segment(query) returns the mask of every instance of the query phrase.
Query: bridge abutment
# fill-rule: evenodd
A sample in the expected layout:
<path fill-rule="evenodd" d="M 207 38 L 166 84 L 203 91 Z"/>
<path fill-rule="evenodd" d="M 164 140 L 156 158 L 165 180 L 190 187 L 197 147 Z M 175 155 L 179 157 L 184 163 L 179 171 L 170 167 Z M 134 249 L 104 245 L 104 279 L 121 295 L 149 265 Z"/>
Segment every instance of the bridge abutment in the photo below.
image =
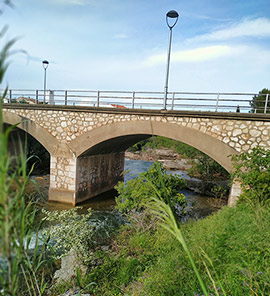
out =
<path fill-rule="evenodd" d="M 236 204 L 237 201 L 242 191 L 241 188 L 241 183 L 237 181 L 233 181 L 230 191 L 229 196 L 228 202 L 228 206 L 230 206 L 230 207 Z"/>
<path fill-rule="evenodd" d="M 124 152 L 118 152 L 116 153 L 104 154 L 76 157 L 69 157 L 51 156 L 50 182 L 49 197 L 49 201 L 55 201 L 74 205 L 112 189 L 119 181 L 123 179 L 124 159 Z"/>

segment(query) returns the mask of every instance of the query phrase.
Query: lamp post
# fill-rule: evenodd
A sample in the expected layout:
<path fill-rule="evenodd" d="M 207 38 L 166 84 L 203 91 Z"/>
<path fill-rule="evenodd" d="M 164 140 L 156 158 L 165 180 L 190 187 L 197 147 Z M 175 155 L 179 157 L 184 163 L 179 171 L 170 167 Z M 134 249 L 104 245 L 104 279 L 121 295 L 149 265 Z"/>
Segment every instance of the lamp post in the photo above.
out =
<path fill-rule="evenodd" d="M 170 59 L 171 49 L 172 31 L 173 28 L 176 24 L 178 20 L 179 14 L 174 10 L 170 10 L 166 15 L 166 22 L 170 30 L 169 37 L 168 53 L 167 58 L 167 66 L 165 83 L 164 92 L 164 96 L 163 109 L 166 109 L 167 101 L 168 87 L 169 71 Z M 169 19 L 173 19 L 174 20 L 173 24 L 171 24 L 169 23 Z"/>
<path fill-rule="evenodd" d="M 48 67 L 49 63 L 47 60 L 43 60 L 42 64 L 44 69 L 44 99 L 43 103 L 45 104 L 46 89 L 46 71 Z"/>

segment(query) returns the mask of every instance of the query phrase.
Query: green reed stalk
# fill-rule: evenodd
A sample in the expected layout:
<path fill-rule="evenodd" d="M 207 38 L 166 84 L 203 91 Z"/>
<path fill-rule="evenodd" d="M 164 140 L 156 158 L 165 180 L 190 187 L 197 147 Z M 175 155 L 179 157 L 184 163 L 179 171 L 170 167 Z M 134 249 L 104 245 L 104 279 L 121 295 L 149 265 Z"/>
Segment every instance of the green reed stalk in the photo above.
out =
<path fill-rule="evenodd" d="M 44 247 L 37 260 L 37 254 L 32 255 L 32 251 L 29 250 L 29 243 L 25 245 L 25 239 L 30 243 L 31 238 L 35 214 L 32 203 L 25 200 L 26 195 L 25 190 L 26 186 L 29 182 L 29 175 L 33 168 L 27 174 L 27 163 L 29 159 L 26 158 L 26 154 L 20 142 L 19 145 L 19 150 L 14 157 L 9 154 L 9 147 L 10 133 L 17 125 L 6 128 L 4 127 L 2 107 L 2 103 L 7 94 L 7 87 L 3 94 L 0 94 L 0 255 L 6 265 L 0 262 L 0 295 L 10 295 L 14 296 L 23 295 L 43 295 L 46 285 L 41 275 L 41 280 L 37 275 L 43 261 L 42 262 Z M 4 75 L 8 67 L 7 59 L 10 54 L 10 50 L 16 39 L 14 39 L 6 43 L 0 51 L 0 86 L 3 80 Z M 0 38 L 5 34 L 6 27 L 0 33 Z M 39 242 L 36 241 L 36 248 Z"/>
<path fill-rule="evenodd" d="M 196 275 L 202 290 L 205 296 L 209 295 L 205 285 L 196 266 L 190 251 L 182 233 L 178 222 L 172 209 L 171 204 L 171 200 L 169 195 L 167 191 L 166 192 L 165 200 L 167 201 L 167 204 L 161 196 L 160 192 L 154 185 L 151 180 L 147 180 L 152 186 L 155 193 L 156 197 L 152 197 L 148 205 L 147 205 L 152 213 L 157 217 L 159 221 L 161 226 L 173 235 L 179 241 L 187 255 L 194 271 Z M 165 189 L 165 185 L 159 168 L 158 167 L 160 182 Z M 152 135 L 154 134 L 153 129 L 152 123 L 150 120 Z"/>

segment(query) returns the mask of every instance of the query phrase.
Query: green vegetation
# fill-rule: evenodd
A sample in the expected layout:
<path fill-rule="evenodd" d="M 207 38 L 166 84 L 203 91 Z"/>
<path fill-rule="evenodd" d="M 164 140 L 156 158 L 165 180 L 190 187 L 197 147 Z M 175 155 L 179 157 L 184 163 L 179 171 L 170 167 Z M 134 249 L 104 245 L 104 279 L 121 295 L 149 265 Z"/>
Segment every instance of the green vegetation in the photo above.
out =
<path fill-rule="evenodd" d="M 44 257 L 46 250 L 46 243 L 44 243 L 40 252 L 38 252 L 38 243 L 39 245 L 38 233 L 36 233 L 35 245 L 33 250 L 30 249 L 30 244 L 33 237 L 34 221 L 36 212 L 33 208 L 31 200 L 27 200 L 27 196 L 24 191 L 29 181 L 29 176 L 26 171 L 27 161 L 21 147 L 21 153 L 14 160 L 9 156 L 8 149 L 8 138 L 12 127 L 3 132 L 2 107 L 0 102 L 0 252 L 2 259 L 0 265 L 0 295 L 23 295 L 27 290 L 30 295 L 42 295 L 46 286 L 43 265 L 45 265 Z M 15 167 L 13 162 L 17 162 Z"/>
<path fill-rule="evenodd" d="M 232 175 L 232 178 L 238 181 L 240 181 L 242 189 L 242 194 L 240 198 L 244 200 L 248 200 L 251 204 L 264 203 L 270 201 L 270 151 L 259 148 L 254 148 L 251 153 L 245 153 L 232 157 L 234 164 L 234 171 Z"/>
<path fill-rule="evenodd" d="M 49 152 L 45 149 L 43 145 L 42 145 L 35 139 L 30 135 L 26 133 L 27 151 L 27 155 L 29 158 L 34 155 L 35 157 L 30 159 L 28 163 L 28 169 L 34 165 L 34 169 L 32 174 L 39 175 L 49 174 L 50 170 L 50 156 Z"/>
<path fill-rule="evenodd" d="M 181 225 L 182 232 L 200 274 L 208 290 L 209 295 L 232 295 L 236 296 L 251 295 L 265 296 L 270 294 L 270 273 L 269 264 L 270 252 L 269 248 L 270 236 L 269 230 L 270 210 L 269 206 L 254 208 L 246 204 L 241 204 L 236 208 L 224 208 L 216 214 L 202 220 Z M 92 282 L 98 283 L 87 290 L 95 295 L 139 295 L 155 296 L 196 295 L 203 295 L 201 288 L 186 253 L 176 238 L 160 227 L 155 231 L 138 231 L 136 224 L 123 227 L 120 233 L 113 241 L 109 252 L 97 251 L 96 256 L 101 264 L 91 269 L 81 280 L 83 287 Z M 223 288 L 226 294 L 222 292 Z"/>
<path fill-rule="evenodd" d="M 48 242 L 44 241 L 39 247 L 40 241 L 37 231 L 34 236 L 33 229 L 37 229 L 35 222 L 35 218 L 36 212 L 29 196 L 26 195 L 25 189 L 29 181 L 29 175 L 33 169 L 33 165 L 30 169 L 28 174 L 27 169 L 27 164 L 29 160 L 25 156 L 26 154 L 21 144 L 16 158 L 9 155 L 8 143 L 11 131 L 16 127 L 16 125 L 8 128 L 4 128 L 2 109 L 2 102 L 7 93 L 7 89 L 1 94 L 0 101 L 0 256 L 0 295 L 6 296 L 7 295 L 17 296 L 24 295 L 43 295 L 47 284 L 47 280 L 45 272 L 49 269 L 48 261 L 44 261 Z M 4 75 L 8 67 L 7 60 L 10 54 L 10 50 L 16 40 L 13 39 L 5 44 L 0 52 L 0 85 L 2 86 Z M 0 32 L 0 39 L 6 31 L 6 27 Z M 10 5 L 11 1 L 5 1 L 5 3 Z"/>
<path fill-rule="evenodd" d="M 266 100 L 266 94 L 270 94 L 270 90 L 265 88 L 259 92 L 259 95 L 255 95 L 250 103 L 250 104 L 252 108 L 251 113 L 264 113 L 265 106 Z M 270 96 L 268 101 L 266 113 L 270 113 Z"/>
<path fill-rule="evenodd" d="M 133 146 L 128 150 L 132 151 L 136 151 L 141 149 L 145 150 L 148 148 L 156 149 L 165 148 L 171 149 L 178 153 L 186 158 L 195 158 L 197 154 L 197 153 L 201 153 L 196 149 L 188 145 L 175 140 L 170 139 L 165 137 L 157 136 L 152 136 L 152 137 L 141 141 Z"/>
<path fill-rule="evenodd" d="M 270 197 L 267 188 L 270 172 L 268 168 L 270 161 L 270 153 L 261 149 L 254 149 L 252 153 L 246 153 L 234 158 L 235 168 L 234 176 L 245 182 L 249 186 L 253 186 L 252 203 L 244 201 L 251 200 L 249 190 L 243 192 L 242 198 L 236 207 L 231 208 L 225 207 L 217 213 L 202 220 L 179 223 L 169 205 L 167 195 L 169 191 L 158 190 L 153 179 L 145 178 L 143 185 L 147 188 L 146 183 L 151 183 L 143 206 L 133 200 L 128 205 L 129 224 L 122 227 L 119 233 L 113 239 L 108 250 L 99 249 L 94 253 L 95 260 L 98 264 L 90 265 L 88 273 L 80 278 L 80 287 L 96 296 L 127 295 L 167 296 L 184 295 L 228 295 L 241 296 L 245 295 L 264 296 L 270 294 L 270 270 L 269 266 L 270 252 L 270 234 L 268 230 L 270 226 L 270 205 L 267 201 Z M 134 183 L 130 183 L 125 186 L 133 188 Z M 261 198 L 261 190 L 263 190 L 265 198 Z M 131 211 L 132 204 L 137 211 Z M 160 174 L 155 177 L 160 178 Z"/>
<path fill-rule="evenodd" d="M 148 148 L 155 149 L 165 148 L 174 150 L 177 153 L 183 158 L 188 158 L 193 160 L 193 167 L 189 171 L 189 175 L 195 177 L 202 179 L 207 181 L 212 180 L 219 178 L 225 179 L 229 179 L 229 173 L 221 166 L 218 163 L 208 156 L 195 148 L 183 143 L 164 137 L 157 136 L 153 136 L 136 144 L 129 150 L 133 152 L 140 150 L 146 151 Z"/>
<path fill-rule="evenodd" d="M 183 214 L 186 204 L 186 200 L 183 194 L 179 193 L 179 189 L 184 189 L 186 186 L 186 182 L 178 176 L 174 175 L 167 175 L 166 171 L 163 167 L 161 163 L 156 162 L 145 172 L 140 174 L 138 177 L 130 180 L 125 184 L 124 182 L 120 182 L 116 187 L 119 195 L 116 199 L 117 207 L 121 212 L 126 213 L 130 212 L 132 210 L 140 211 L 144 210 L 152 195 L 153 191 L 153 184 L 155 188 L 159 193 L 162 200 L 164 200 L 172 206 L 177 211 L 179 215 Z"/>
<path fill-rule="evenodd" d="M 42 212 L 44 215 L 43 221 L 50 222 L 47 228 L 43 229 L 43 233 L 56 243 L 53 244 L 54 255 L 54 259 L 59 259 L 75 251 L 77 256 L 83 264 L 87 264 L 91 259 L 91 252 L 90 248 L 93 229 L 88 223 L 88 220 L 91 216 L 91 209 L 89 209 L 87 214 L 79 214 L 77 210 L 81 207 L 77 207 L 69 210 L 58 211 L 54 211 L 50 212 L 43 209 Z"/>

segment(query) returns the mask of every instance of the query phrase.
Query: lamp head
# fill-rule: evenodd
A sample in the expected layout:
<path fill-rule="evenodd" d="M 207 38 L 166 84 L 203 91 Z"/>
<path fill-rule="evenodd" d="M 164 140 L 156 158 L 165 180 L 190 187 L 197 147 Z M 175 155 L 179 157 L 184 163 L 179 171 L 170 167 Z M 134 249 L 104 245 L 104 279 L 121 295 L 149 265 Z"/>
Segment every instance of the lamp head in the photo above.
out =
<path fill-rule="evenodd" d="M 173 10 L 169 10 L 171 11 L 167 12 L 166 17 L 166 21 L 169 28 L 172 29 L 176 24 L 178 20 L 179 15 L 177 11 Z M 171 26 L 169 23 L 169 19 L 175 19 L 173 24 Z"/>
<path fill-rule="evenodd" d="M 43 68 L 46 70 L 49 64 L 50 63 L 46 60 L 43 60 L 42 65 L 43 63 Z"/>

